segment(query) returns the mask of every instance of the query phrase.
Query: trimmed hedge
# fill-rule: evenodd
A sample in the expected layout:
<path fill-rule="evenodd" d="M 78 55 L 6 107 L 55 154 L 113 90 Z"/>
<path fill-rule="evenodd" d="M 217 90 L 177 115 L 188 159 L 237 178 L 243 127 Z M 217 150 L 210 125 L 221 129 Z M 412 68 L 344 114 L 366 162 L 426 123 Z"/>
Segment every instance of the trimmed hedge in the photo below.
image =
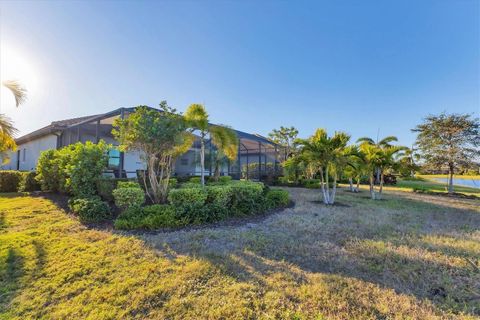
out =
<path fill-rule="evenodd" d="M 1 171 L 0 172 L 0 192 L 17 192 L 19 189 L 19 187 L 23 177 L 22 172 L 13 170 L 3 170 Z"/>
<path fill-rule="evenodd" d="M 231 209 L 235 215 L 245 215 L 254 214 L 262 210 L 264 202 L 263 195 L 264 187 L 263 183 L 258 183 L 246 181 L 240 181 L 232 184 L 231 183 L 232 191 Z"/>
<path fill-rule="evenodd" d="M 266 207 L 269 209 L 277 208 L 282 207 L 286 207 L 289 203 L 289 194 L 287 191 L 279 189 L 270 189 L 265 195 L 265 199 Z"/>
<path fill-rule="evenodd" d="M 260 183 L 245 181 L 234 181 L 227 185 L 208 185 L 202 188 L 198 184 L 192 183 L 183 184 L 182 188 L 170 190 L 168 196 L 169 205 L 156 205 L 143 207 L 133 206 L 125 210 L 116 220 L 115 227 L 119 229 L 153 229 L 161 227 L 174 227 L 192 224 L 200 224 L 219 221 L 229 216 L 243 216 L 262 212 L 271 209 L 288 205 L 289 201 L 289 193 L 279 189 L 269 189 Z"/>
<path fill-rule="evenodd" d="M 126 209 L 133 206 L 141 206 L 145 201 L 145 194 L 142 188 L 136 187 L 122 187 L 115 189 L 112 193 L 115 200 L 115 205 L 122 209 Z M 127 185 L 129 184 L 124 184 Z"/>
<path fill-rule="evenodd" d="M 5 170 L 0 170 L 0 192 L 25 192 L 36 191 L 40 190 L 40 186 L 36 180 L 36 173 L 27 171 Z"/>
<path fill-rule="evenodd" d="M 98 195 L 100 195 L 102 199 L 106 200 L 107 201 L 114 201 L 114 200 L 113 193 L 112 195 L 113 190 L 117 189 L 119 181 L 120 182 L 125 182 L 132 181 L 132 179 L 124 178 L 101 178 L 96 180 L 96 188 Z"/>
<path fill-rule="evenodd" d="M 109 206 L 106 202 L 101 201 L 99 197 L 92 197 L 88 198 L 79 198 L 71 200 L 69 204 L 72 211 L 78 215 L 81 222 L 86 223 L 99 222 L 107 220 L 111 218 L 111 214 Z"/>
<path fill-rule="evenodd" d="M 39 191 L 42 188 L 36 179 L 36 172 L 31 171 L 33 172 L 21 172 L 22 176 L 18 189 L 18 191 L 23 192 Z"/>
<path fill-rule="evenodd" d="M 126 181 L 118 181 L 117 185 L 117 189 L 128 188 L 136 188 L 141 189 L 141 187 L 139 183 L 135 181 L 132 181 L 128 180 Z"/>
<path fill-rule="evenodd" d="M 155 229 L 163 227 L 173 227 L 180 226 L 185 224 L 177 215 L 174 207 L 170 205 L 160 205 L 156 205 L 146 206 L 142 208 L 140 207 L 131 207 L 124 211 L 115 221 L 114 226 L 118 229 Z"/>

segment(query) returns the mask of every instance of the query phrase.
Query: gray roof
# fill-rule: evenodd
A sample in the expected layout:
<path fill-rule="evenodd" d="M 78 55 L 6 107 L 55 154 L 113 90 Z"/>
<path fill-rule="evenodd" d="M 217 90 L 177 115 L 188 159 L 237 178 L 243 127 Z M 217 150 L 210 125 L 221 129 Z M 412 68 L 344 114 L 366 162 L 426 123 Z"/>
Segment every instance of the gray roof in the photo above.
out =
<path fill-rule="evenodd" d="M 27 134 L 15 139 L 17 144 L 22 144 L 29 141 L 36 139 L 49 134 L 55 133 L 64 129 L 72 125 L 82 122 L 87 121 L 92 118 L 92 119 L 97 117 L 100 115 L 90 115 L 92 116 L 87 116 L 68 119 L 56 121 L 54 121 L 50 124 L 44 127 Z"/>

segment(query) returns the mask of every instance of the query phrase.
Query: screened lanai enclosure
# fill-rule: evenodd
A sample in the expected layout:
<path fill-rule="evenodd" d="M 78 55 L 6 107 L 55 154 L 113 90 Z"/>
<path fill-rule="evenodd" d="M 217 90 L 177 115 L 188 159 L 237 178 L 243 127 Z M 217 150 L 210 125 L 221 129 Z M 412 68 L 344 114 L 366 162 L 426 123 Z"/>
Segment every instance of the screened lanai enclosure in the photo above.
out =
<path fill-rule="evenodd" d="M 121 108 L 108 113 L 87 117 L 83 120 L 65 127 L 58 135 L 58 146 L 62 147 L 73 143 L 90 141 L 95 143 L 102 140 L 115 146 L 109 153 L 108 171 L 104 174 L 118 177 L 124 177 L 133 178 L 146 169 L 139 152 L 128 152 L 124 153 L 115 148 L 118 144 L 111 133 L 114 120 L 119 117 L 127 117 L 136 108 Z M 284 149 L 264 137 L 235 130 L 239 139 L 239 147 L 237 159 L 233 161 L 225 158 L 221 162 L 219 169 L 220 175 L 229 175 L 236 179 L 244 179 L 268 181 L 281 174 L 281 161 L 284 157 Z M 200 141 L 196 139 L 189 151 L 177 158 L 174 171 L 174 176 L 200 176 Z M 213 177 L 215 169 L 216 148 L 207 138 L 205 156 L 205 174 Z"/>

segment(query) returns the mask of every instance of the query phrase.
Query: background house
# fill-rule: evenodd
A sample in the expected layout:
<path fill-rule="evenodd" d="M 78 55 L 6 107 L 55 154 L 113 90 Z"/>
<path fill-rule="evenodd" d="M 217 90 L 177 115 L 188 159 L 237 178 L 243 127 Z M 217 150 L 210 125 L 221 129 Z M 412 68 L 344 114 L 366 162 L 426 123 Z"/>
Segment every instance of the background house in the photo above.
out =
<path fill-rule="evenodd" d="M 111 133 L 114 120 L 119 117 L 127 117 L 136 108 L 120 108 L 107 113 L 52 122 L 51 124 L 16 139 L 18 150 L 10 153 L 10 162 L 2 166 L 2 169 L 30 171 L 34 170 L 41 152 L 50 149 L 58 149 L 73 143 L 90 141 L 95 142 L 102 140 L 117 147 L 118 143 Z M 221 169 L 221 175 L 230 175 L 238 179 L 242 176 L 243 170 L 243 178 L 256 179 L 261 179 L 267 175 L 280 172 L 280 159 L 282 159 L 282 148 L 264 137 L 235 130 L 239 139 L 239 150 L 237 160 L 233 161 L 226 160 Z M 120 152 L 115 148 L 109 151 L 109 157 L 108 174 L 118 177 L 136 177 L 137 171 L 145 169 L 141 156 L 138 152 Z M 191 176 L 200 174 L 200 145 L 197 139 L 188 152 L 178 158 L 175 164 L 174 175 L 179 176 Z M 206 147 L 206 175 L 213 175 L 212 161 L 210 159 L 214 146 L 208 141 Z"/>

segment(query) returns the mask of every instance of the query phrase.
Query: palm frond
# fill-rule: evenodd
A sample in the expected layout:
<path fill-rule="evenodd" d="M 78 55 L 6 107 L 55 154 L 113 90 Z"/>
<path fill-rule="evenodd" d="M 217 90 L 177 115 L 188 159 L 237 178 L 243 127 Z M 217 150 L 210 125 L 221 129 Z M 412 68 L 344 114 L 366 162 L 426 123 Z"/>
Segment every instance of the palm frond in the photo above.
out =
<path fill-rule="evenodd" d="M 11 91 L 14 96 L 16 103 L 16 107 L 17 107 L 25 102 L 27 98 L 27 91 L 18 81 L 12 80 L 7 80 L 2 82 L 3 85 Z"/>
<path fill-rule="evenodd" d="M 12 120 L 8 117 L 2 114 L 0 114 L 0 134 L 12 137 L 19 131 L 14 127 Z"/>

